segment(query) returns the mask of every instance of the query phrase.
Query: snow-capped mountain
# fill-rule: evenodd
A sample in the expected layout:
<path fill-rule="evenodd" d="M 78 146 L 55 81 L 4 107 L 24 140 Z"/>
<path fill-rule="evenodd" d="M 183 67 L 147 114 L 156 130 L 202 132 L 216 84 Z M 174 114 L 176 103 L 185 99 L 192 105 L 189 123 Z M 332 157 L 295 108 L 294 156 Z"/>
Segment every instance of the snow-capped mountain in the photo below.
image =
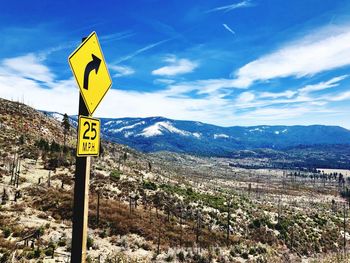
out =
<path fill-rule="evenodd" d="M 236 150 L 261 148 L 282 149 L 301 145 L 336 144 L 350 144 L 350 131 L 346 129 L 336 126 L 324 126 L 320 125 L 306 126 L 267 126 L 241 127 L 237 126 L 233 127 L 223 127 L 192 121 L 183 121 L 173 120 L 161 117 L 151 117 L 149 118 L 137 118 L 101 119 L 102 131 L 105 137 L 113 141 L 125 144 L 142 151 L 151 152 L 165 150 L 170 151 L 190 153 L 205 155 L 226 156 Z"/>
<path fill-rule="evenodd" d="M 161 117 L 150 117 L 146 118 L 121 118 L 115 119 L 101 118 L 101 129 L 103 138 L 126 145 L 145 152 L 169 151 L 218 156 L 228 156 L 235 150 L 264 148 L 277 149 L 281 149 L 303 145 L 317 145 L 350 144 L 350 131 L 342 127 L 317 125 L 307 126 L 267 126 L 267 125 L 248 127 L 242 127 L 238 126 L 230 127 L 223 127 L 192 121 L 181 121 L 169 119 Z M 72 124 L 76 125 L 76 116 L 70 116 Z M 46 113 L 53 116 L 57 119 L 60 114 L 54 113 Z"/>

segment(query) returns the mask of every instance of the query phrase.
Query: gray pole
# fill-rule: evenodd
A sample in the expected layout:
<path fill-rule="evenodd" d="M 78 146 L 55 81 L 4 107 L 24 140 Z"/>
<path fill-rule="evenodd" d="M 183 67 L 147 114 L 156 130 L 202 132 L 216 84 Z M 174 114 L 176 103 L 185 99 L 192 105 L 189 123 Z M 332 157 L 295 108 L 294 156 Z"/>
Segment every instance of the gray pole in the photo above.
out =
<path fill-rule="evenodd" d="M 80 157 L 76 156 L 76 167 L 74 183 L 74 194 L 73 217 L 72 244 L 71 251 L 71 263 L 86 263 L 87 226 L 88 228 L 88 198 L 89 188 L 90 166 L 90 157 Z M 78 115 L 89 116 L 89 113 L 86 106 L 81 94 L 80 92 L 79 99 L 79 110 Z M 82 41 L 86 40 L 84 37 Z"/>

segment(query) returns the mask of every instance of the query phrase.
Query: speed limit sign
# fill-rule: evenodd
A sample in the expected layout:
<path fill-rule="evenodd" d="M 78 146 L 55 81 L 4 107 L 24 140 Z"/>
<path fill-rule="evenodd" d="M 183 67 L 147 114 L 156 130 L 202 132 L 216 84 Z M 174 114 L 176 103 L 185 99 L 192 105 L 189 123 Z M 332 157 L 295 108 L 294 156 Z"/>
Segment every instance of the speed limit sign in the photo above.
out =
<path fill-rule="evenodd" d="M 98 156 L 99 154 L 100 142 L 100 120 L 98 119 L 83 116 L 79 116 L 78 129 L 77 155 L 78 156 Z"/>

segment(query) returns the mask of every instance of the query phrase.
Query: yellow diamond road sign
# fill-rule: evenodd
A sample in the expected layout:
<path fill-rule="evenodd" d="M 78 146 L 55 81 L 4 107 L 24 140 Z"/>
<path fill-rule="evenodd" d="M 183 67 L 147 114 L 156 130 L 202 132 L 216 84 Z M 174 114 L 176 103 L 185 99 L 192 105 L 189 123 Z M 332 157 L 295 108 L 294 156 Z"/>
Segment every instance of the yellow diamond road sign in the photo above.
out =
<path fill-rule="evenodd" d="M 101 120 L 83 116 L 79 116 L 78 129 L 77 155 L 78 156 L 97 156 L 99 155 L 100 145 L 100 121 Z"/>
<path fill-rule="evenodd" d="M 112 81 L 105 62 L 104 58 L 96 33 L 93 31 L 69 57 L 69 63 L 72 70 L 89 113 L 91 116 L 111 86 Z"/>

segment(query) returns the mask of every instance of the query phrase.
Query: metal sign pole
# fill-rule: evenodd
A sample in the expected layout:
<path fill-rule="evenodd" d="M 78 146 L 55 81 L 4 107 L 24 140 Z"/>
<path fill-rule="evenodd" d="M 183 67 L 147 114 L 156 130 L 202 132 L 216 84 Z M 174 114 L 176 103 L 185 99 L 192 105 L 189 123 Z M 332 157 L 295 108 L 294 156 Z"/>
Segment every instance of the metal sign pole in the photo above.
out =
<path fill-rule="evenodd" d="M 100 120 L 89 117 L 91 116 L 112 84 L 112 80 L 108 71 L 96 33 L 92 32 L 87 38 L 83 38 L 82 43 L 68 58 L 68 62 L 79 87 L 80 93 L 79 102 L 77 148 L 76 167 L 75 176 L 74 193 L 73 222 L 71 252 L 71 263 L 86 263 L 87 232 L 88 228 L 88 203 L 90 168 L 90 156 L 99 156 L 100 128 Z M 95 76 L 90 78 L 91 73 Z"/>
<path fill-rule="evenodd" d="M 73 221 L 72 241 L 71 248 L 71 263 L 85 263 L 86 261 L 87 227 L 88 229 L 88 200 L 89 188 L 90 166 L 90 157 L 76 157 L 76 169 L 75 173 L 74 194 Z M 81 94 L 80 93 L 79 102 L 79 115 L 89 116 L 89 114 Z"/>

